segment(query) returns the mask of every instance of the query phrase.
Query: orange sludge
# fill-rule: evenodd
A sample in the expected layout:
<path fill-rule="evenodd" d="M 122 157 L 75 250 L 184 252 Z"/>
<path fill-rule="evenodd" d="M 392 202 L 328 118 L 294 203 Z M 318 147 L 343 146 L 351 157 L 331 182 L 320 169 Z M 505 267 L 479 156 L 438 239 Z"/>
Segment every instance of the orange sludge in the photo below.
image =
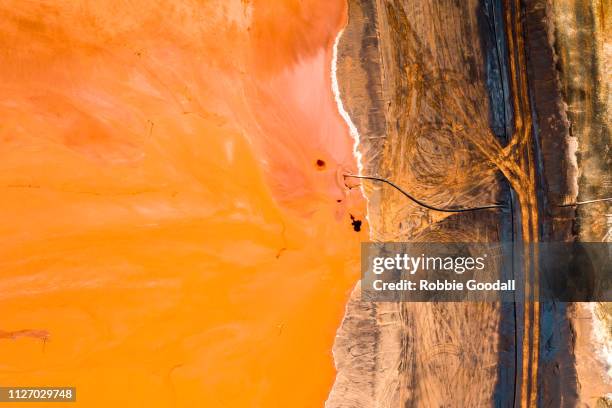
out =
<path fill-rule="evenodd" d="M 3 195 L 0 204 L 0 384 L 20 386 L 76 386 L 78 407 L 322 407 L 334 377 L 331 347 L 349 292 L 358 278 L 358 242 L 367 239 L 367 225 L 354 232 L 351 217 L 364 221 L 364 206 L 358 189 L 347 191 L 339 176 L 344 171 L 356 172 L 352 138 L 336 107 L 330 81 L 332 44 L 346 17 L 345 1 L 220 0 L 216 1 L 74 1 L 36 2 L 9 0 L 0 5 L 0 117 L 0 186 Z"/>

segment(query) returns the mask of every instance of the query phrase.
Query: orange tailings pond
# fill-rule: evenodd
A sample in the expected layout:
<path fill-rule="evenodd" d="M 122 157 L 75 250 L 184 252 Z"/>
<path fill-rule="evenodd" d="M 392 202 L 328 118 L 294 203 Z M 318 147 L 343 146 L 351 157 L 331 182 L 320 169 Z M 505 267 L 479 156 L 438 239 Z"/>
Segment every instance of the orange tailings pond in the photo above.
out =
<path fill-rule="evenodd" d="M 331 348 L 349 293 L 359 276 L 359 242 L 367 239 L 367 224 L 355 231 L 350 217 L 364 221 L 364 203 L 358 189 L 346 190 L 340 174 L 356 170 L 352 139 L 336 105 L 331 82 L 332 46 L 347 17 L 344 0 L 70 1 L 37 2 L 9 0 L 0 4 L 0 115 L 0 187 L 3 193 L 0 202 L 0 384 L 7 386 L 76 386 L 78 407 L 318 407 L 324 403 L 335 376 Z"/>

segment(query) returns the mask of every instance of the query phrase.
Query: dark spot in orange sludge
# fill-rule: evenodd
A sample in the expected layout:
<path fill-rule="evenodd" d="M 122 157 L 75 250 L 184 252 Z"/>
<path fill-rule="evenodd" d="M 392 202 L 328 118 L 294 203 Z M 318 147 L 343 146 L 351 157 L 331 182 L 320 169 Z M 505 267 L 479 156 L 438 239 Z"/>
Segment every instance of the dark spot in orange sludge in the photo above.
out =
<path fill-rule="evenodd" d="M 351 224 L 355 232 L 360 232 L 362 223 L 362 221 L 357 219 L 351 214 L 350 214 Z"/>
<path fill-rule="evenodd" d="M 326 169 L 325 168 L 326 164 L 324 160 L 320 159 L 317 159 L 316 164 L 317 168 L 320 170 Z"/>

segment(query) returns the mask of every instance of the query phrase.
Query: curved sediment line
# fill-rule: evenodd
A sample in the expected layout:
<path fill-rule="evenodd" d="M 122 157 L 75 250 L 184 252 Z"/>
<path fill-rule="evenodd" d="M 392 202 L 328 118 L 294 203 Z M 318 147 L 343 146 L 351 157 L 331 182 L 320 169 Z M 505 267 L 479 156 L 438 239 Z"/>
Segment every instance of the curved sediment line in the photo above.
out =
<path fill-rule="evenodd" d="M 337 76 L 337 69 L 338 47 L 339 42 L 345 29 L 339 30 L 339 32 L 334 41 L 332 52 L 331 75 L 332 90 L 339 113 L 347 125 L 351 136 L 354 140 L 353 153 L 356 159 L 359 172 L 358 174 L 362 174 L 363 167 L 362 162 L 362 155 L 359 149 L 360 136 L 358 131 L 350 116 L 344 107 L 341 98 Z"/>

